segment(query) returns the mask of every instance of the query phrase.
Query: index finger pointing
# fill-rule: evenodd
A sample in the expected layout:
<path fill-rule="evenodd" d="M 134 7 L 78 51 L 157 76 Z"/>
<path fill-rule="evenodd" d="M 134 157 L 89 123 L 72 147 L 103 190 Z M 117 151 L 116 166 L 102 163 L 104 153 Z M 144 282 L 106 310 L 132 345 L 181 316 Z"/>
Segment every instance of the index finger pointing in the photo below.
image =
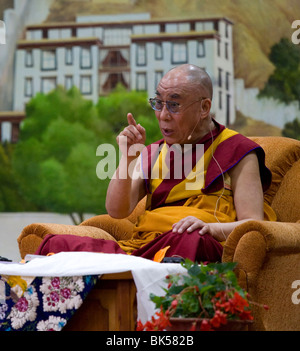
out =
<path fill-rule="evenodd" d="M 128 124 L 130 125 L 137 126 L 137 124 L 132 114 L 130 113 L 128 113 L 127 116 Z"/>

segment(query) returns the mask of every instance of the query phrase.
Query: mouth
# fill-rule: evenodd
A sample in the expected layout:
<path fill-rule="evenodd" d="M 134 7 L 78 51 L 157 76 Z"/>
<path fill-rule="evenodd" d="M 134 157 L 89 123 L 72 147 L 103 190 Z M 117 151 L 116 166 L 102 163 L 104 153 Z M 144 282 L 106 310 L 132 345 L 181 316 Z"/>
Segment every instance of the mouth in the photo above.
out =
<path fill-rule="evenodd" d="M 163 135 L 167 137 L 171 136 L 174 132 L 172 129 L 166 128 L 161 128 L 161 131 Z"/>

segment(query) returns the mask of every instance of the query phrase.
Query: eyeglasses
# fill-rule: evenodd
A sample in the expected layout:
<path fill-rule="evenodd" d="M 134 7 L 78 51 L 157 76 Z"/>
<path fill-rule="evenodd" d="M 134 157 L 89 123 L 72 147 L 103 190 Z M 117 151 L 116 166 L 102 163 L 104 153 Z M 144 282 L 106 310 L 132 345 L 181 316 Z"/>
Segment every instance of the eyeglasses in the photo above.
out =
<path fill-rule="evenodd" d="M 199 99 L 194 101 L 187 105 L 182 105 L 177 102 L 171 101 L 165 101 L 165 102 L 159 99 L 155 98 L 151 98 L 149 99 L 149 103 L 151 107 L 153 110 L 161 112 L 163 110 L 163 106 L 166 105 L 167 108 L 170 113 L 174 114 L 182 112 L 182 111 L 193 104 L 197 102 L 199 102 L 208 98 L 202 97 Z"/>

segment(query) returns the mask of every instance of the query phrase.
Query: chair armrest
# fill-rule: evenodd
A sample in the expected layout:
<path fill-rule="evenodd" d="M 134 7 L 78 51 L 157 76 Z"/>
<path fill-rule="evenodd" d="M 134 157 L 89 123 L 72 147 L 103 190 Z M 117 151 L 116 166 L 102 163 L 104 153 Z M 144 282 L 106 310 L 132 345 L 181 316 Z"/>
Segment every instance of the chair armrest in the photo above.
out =
<path fill-rule="evenodd" d="M 294 223 L 268 222 L 269 221 L 250 221 L 237 226 L 229 236 L 225 244 L 223 258 L 224 261 L 233 261 L 238 244 L 245 234 L 249 234 L 251 232 L 259 232 L 265 243 L 265 248 L 268 252 L 273 251 L 284 253 L 284 252 L 293 253 L 300 252 L 300 222 Z"/>
<path fill-rule="evenodd" d="M 145 212 L 146 200 L 145 196 L 137 205 L 131 215 L 126 218 L 122 219 L 117 219 L 113 218 L 107 214 L 99 215 L 86 220 L 79 225 L 92 226 L 103 229 L 114 237 L 117 241 L 131 239 L 133 234 L 133 230 L 139 216 Z"/>
<path fill-rule="evenodd" d="M 108 233 L 112 236 L 117 240 L 122 240 L 131 239 L 133 232 L 134 224 L 126 218 L 124 219 L 115 219 L 106 214 L 104 215 L 99 215 L 86 220 L 78 226 L 91 226 L 102 229 Z"/>
<path fill-rule="evenodd" d="M 250 221 L 237 226 L 229 236 L 225 244 L 222 259 L 225 262 L 237 262 L 237 273 L 239 277 L 240 284 L 246 289 L 254 282 L 268 254 L 285 255 L 300 253 L 300 223 L 289 223 L 258 221 Z"/>
<path fill-rule="evenodd" d="M 299 311 L 292 301 L 292 295 L 295 290 L 292 289 L 293 282 L 299 280 L 300 264 L 300 222 L 294 223 L 252 221 L 236 227 L 234 231 L 230 234 L 224 247 L 223 262 L 237 262 L 236 272 L 240 286 L 248 291 L 253 301 L 262 305 L 267 304 L 270 310 L 266 311 L 257 305 L 252 306 L 254 315 L 254 330 L 299 330 L 300 320 Z"/>
<path fill-rule="evenodd" d="M 93 226 L 82 226 L 70 225 L 47 223 L 34 223 L 25 227 L 22 231 L 20 235 L 17 240 L 18 241 L 19 249 L 22 258 L 24 258 L 26 254 L 34 254 L 46 235 L 51 234 L 58 234 L 84 236 L 115 241 L 115 239 L 108 233 L 104 230 Z"/>

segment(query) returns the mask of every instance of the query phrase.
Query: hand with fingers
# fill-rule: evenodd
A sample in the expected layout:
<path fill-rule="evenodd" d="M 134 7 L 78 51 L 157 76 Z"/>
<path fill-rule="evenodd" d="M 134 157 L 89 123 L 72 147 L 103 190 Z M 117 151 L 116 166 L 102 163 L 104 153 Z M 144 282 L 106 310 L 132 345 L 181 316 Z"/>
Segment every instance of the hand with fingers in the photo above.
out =
<path fill-rule="evenodd" d="M 219 241 L 223 241 L 224 239 L 224 235 L 220 235 L 220 234 L 217 228 L 218 224 L 216 223 L 207 223 L 193 216 L 189 216 L 172 225 L 172 231 L 180 234 L 186 231 L 190 233 L 196 230 L 199 230 L 199 234 L 201 235 L 208 234 L 215 238 L 215 239 Z"/>
<path fill-rule="evenodd" d="M 122 154 L 116 171 L 109 184 L 106 199 L 106 208 L 110 216 L 114 218 L 125 218 L 130 215 L 140 200 L 146 195 L 144 178 L 140 176 L 140 170 L 139 153 L 145 148 L 146 132 L 142 126 L 136 122 L 132 114 L 128 112 L 127 117 L 128 125 L 116 138 L 120 150 Z"/>
<path fill-rule="evenodd" d="M 128 113 L 127 117 L 128 125 L 117 137 L 116 139 L 120 149 L 123 155 L 129 156 L 129 153 L 132 157 L 138 151 L 140 151 L 140 146 L 144 146 L 146 139 L 146 132 L 144 128 L 139 124 L 135 120 L 132 114 Z M 134 146 L 137 145 L 136 151 Z M 129 152 L 130 149 L 130 154 Z"/>

